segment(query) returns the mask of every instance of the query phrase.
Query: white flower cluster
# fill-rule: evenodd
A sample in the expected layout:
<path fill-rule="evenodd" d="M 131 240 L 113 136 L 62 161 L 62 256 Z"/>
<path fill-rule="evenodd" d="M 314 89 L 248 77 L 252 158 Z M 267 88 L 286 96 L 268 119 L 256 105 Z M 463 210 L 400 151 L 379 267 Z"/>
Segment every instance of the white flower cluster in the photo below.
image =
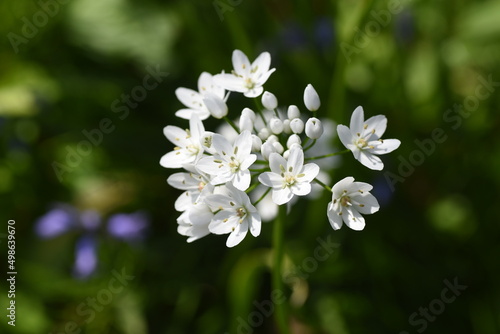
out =
<path fill-rule="evenodd" d="M 367 183 L 355 182 L 353 177 L 346 177 L 331 188 L 319 180 L 320 168 L 316 163 L 306 161 L 328 158 L 340 152 L 304 157 L 317 149 L 323 138 L 332 139 L 324 131 L 324 122 L 315 117 L 304 117 L 297 106 L 291 105 L 285 110 L 278 109 L 278 101 L 275 95 L 264 90 L 263 86 L 275 69 L 270 69 L 271 58 L 268 52 L 261 53 L 252 64 L 240 50 L 235 50 L 232 56 L 233 72 L 214 75 L 204 72 L 198 78 L 198 91 L 180 87 L 176 91 L 177 97 L 186 108 L 177 111 L 176 116 L 189 120 L 189 129 L 184 130 L 175 126 L 165 126 L 164 135 L 176 147 L 161 158 L 160 163 L 164 168 L 182 168 L 186 171 L 173 174 L 167 180 L 170 186 L 184 191 L 175 203 L 175 209 L 181 213 L 177 220 L 179 233 L 188 237 L 187 241 L 191 242 L 209 234 L 229 234 L 226 245 L 231 248 L 241 242 L 249 231 L 254 236 L 260 235 L 262 218 L 267 212 L 259 212 L 256 207 L 259 202 L 270 197 L 275 206 L 287 204 L 296 196 L 305 196 L 311 193 L 313 180 L 333 193 L 327 208 L 327 216 L 333 228 L 338 229 L 345 223 L 354 230 L 363 230 L 365 223 L 362 214 L 370 214 L 379 210 L 379 204 L 370 191 L 373 187 Z M 401 143 L 395 139 L 382 140 L 381 136 L 386 129 L 387 119 L 382 115 L 372 117 L 364 121 L 363 108 L 357 107 L 352 116 L 350 126 L 338 125 L 337 130 L 340 140 L 362 164 L 372 169 L 381 170 L 384 163 L 376 156 L 394 151 Z M 229 119 L 227 102 L 230 92 L 238 92 L 249 98 L 256 99 L 257 109 L 244 108 L 235 122 Z M 211 116 L 228 121 L 232 128 L 223 134 L 206 131 L 202 121 Z M 320 106 L 320 98 L 310 83 L 304 90 L 304 103 L 310 114 L 315 115 Z M 258 198 L 252 202 L 248 193 L 258 194 Z"/>

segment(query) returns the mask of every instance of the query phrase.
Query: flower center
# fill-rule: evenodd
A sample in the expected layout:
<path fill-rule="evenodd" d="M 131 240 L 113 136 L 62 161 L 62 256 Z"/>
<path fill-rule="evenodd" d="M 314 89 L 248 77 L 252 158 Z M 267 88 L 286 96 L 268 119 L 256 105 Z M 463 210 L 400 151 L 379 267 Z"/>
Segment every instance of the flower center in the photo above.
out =
<path fill-rule="evenodd" d="M 199 150 L 199 147 L 195 145 L 191 144 L 190 144 L 186 146 L 186 148 L 188 151 L 189 152 L 193 155 L 194 155 L 198 154 Z"/>
<path fill-rule="evenodd" d="M 206 185 L 207 184 L 203 182 L 199 182 L 198 186 L 198 190 L 201 192 L 204 188 Z"/>
<path fill-rule="evenodd" d="M 340 204 L 345 207 L 350 206 L 351 204 L 351 200 L 349 196 L 342 196 L 340 199 Z"/>
<path fill-rule="evenodd" d="M 247 214 L 245 209 L 242 207 L 238 208 L 236 211 L 236 215 L 240 218 L 242 218 Z"/>
<path fill-rule="evenodd" d="M 291 186 L 296 183 L 296 177 L 293 175 L 287 173 L 284 177 L 284 180 L 285 186 Z"/>
<path fill-rule="evenodd" d="M 246 78 L 248 79 L 245 79 L 245 87 L 249 89 L 253 89 L 255 85 L 255 84 L 250 78 Z"/>
<path fill-rule="evenodd" d="M 364 138 L 360 138 L 355 142 L 357 143 L 355 143 L 357 147 L 361 149 L 366 147 L 368 145 L 366 140 Z"/>

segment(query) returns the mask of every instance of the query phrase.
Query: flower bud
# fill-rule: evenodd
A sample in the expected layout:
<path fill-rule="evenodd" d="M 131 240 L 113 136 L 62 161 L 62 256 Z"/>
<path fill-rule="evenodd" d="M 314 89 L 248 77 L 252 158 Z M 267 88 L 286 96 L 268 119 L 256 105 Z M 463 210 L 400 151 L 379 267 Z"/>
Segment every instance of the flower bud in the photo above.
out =
<path fill-rule="evenodd" d="M 276 135 L 272 134 L 274 135 L 270 135 L 267 139 L 268 142 L 273 143 L 278 142 L 279 140 L 279 139 Z"/>
<path fill-rule="evenodd" d="M 316 91 L 312 85 L 308 84 L 304 91 L 304 103 L 307 109 L 311 111 L 315 111 L 319 109 L 321 103 L 318 95 Z"/>
<path fill-rule="evenodd" d="M 228 112 L 228 108 L 225 102 L 219 97 L 212 93 L 207 93 L 204 98 L 203 101 L 210 113 L 214 118 L 220 119 L 226 116 Z"/>
<path fill-rule="evenodd" d="M 314 117 L 307 119 L 307 121 L 305 127 L 305 132 L 308 137 L 312 139 L 316 139 L 320 138 L 323 133 L 323 128 L 322 124 L 320 120 Z"/>
<path fill-rule="evenodd" d="M 300 112 L 297 106 L 295 105 L 291 105 L 288 107 L 287 114 L 288 118 L 291 120 L 295 119 L 296 118 L 300 118 Z"/>
<path fill-rule="evenodd" d="M 279 118 L 275 117 L 273 117 L 269 122 L 269 126 L 272 133 L 277 135 L 283 132 L 283 123 Z"/>
<path fill-rule="evenodd" d="M 272 143 L 272 144 L 275 149 L 277 153 L 282 154 L 284 150 L 284 148 L 281 144 L 280 142 L 276 142 Z"/>
<path fill-rule="evenodd" d="M 297 134 L 293 134 L 291 135 L 290 135 L 287 141 L 287 148 L 289 148 L 290 149 L 293 144 L 301 144 L 301 140 L 299 136 Z"/>
<path fill-rule="evenodd" d="M 290 121 L 289 119 L 285 119 L 283 122 L 283 133 L 284 131 L 287 135 L 288 134 L 292 133 L 290 126 Z"/>
<path fill-rule="evenodd" d="M 252 110 L 248 108 L 244 108 L 241 114 L 251 119 L 253 123 L 254 121 L 255 123 L 256 116 L 255 112 Z"/>
<path fill-rule="evenodd" d="M 288 160 L 289 154 L 290 154 L 290 150 L 286 150 L 285 152 L 284 150 L 283 157 L 284 159 Z"/>
<path fill-rule="evenodd" d="M 295 118 L 290 121 L 290 127 L 292 132 L 296 134 L 300 134 L 302 133 L 304 129 L 304 125 L 303 121 L 299 118 Z"/>
<path fill-rule="evenodd" d="M 253 131 L 253 122 L 247 115 L 243 115 L 243 113 L 240 118 L 239 123 L 240 132 L 247 130 L 251 132 Z"/>
<path fill-rule="evenodd" d="M 251 139 L 252 137 L 252 152 L 260 152 L 261 150 L 262 144 L 262 140 L 256 135 L 252 134 Z"/>
<path fill-rule="evenodd" d="M 266 140 L 270 135 L 271 133 L 269 129 L 265 127 L 263 128 L 259 131 L 258 135 L 262 140 Z"/>
<path fill-rule="evenodd" d="M 261 147 L 261 153 L 263 157 L 265 160 L 269 160 L 269 155 L 272 153 L 276 152 L 276 150 L 272 142 L 267 141 L 263 143 Z"/>
<path fill-rule="evenodd" d="M 266 91 L 262 96 L 262 98 L 261 100 L 264 107 L 269 110 L 273 110 L 277 107 L 278 103 L 277 99 L 275 95 L 271 93 Z"/>

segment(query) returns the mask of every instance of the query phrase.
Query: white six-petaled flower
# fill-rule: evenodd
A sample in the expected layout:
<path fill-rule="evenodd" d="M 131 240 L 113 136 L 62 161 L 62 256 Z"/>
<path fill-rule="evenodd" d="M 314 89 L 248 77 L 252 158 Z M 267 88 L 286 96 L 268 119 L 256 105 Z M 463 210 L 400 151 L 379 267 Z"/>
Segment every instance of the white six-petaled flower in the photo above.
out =
<path fill-rule="evenodd" d="M 347 149 L 351 150 L 355 158 L 365 166 L 373 170 L 383 170 L 384 164 L 377 155 L 389 153 L 400 147 L 400 141 L 396 139 L 380 139 L 387 127 L 387 118 L 383 115 L 374 116 L 365 121 L 363 109 L 360 105 L 354 111 L 351 117 L 349 129 L 346 125 L 338 125 L 337 130 L 340 140 Z"/>
<path fill-rule="evenodd" d="M 201 141 L 200 140 L 204 132 L 204 127 L 202 122 L 197 116 L 193 114 L 190 120 L 190 130 L 184 130 L 176 126 L 166 126 L 164 129 L 164 134 L 170 142 L 177 146 L 175 146 L 174 150 L 166 154 L 161 158 L 160 163 L 164 168 L 180 168 L 195 164 L 201 157 L 204 151 L 201 145 Z"/>
<path fill-rule="evenodd" d="M 340 229 L 344 221 L 348 227 L 354 230 L 362 230 L 365 226 L 365 221 L 362 214 L 371 214 L 379 211 L 379 204 L 375 197 L 368 192 L 374 188 L 369 184 L 362 182 L 354 182 L 354 177 L 346 177 L 335 184 L 332 189 L 332 201 L 328 203 L 327 215 L 331 225 L 335 230 Z"/>
<path fill-rule="evenodd" d="M 266 186 L 272 188 L 272 199 L 276 204 L 281 205 L 290 201 L 294 195 L 303 196 L 307 195 L 311 190 L 310 182 L 319 174 L 319 167 L 313 163 L 304 164 L 304 155 L 303 151 L 298 145 L 294 145 L 290 151 L 289 156 L 287 160 L 277 153 L 271 153 L 269 157 L 269 163 L 271 171 L 262 173 L 259 177 L 259 181 Z"/>
<path fill-rule="evenodd" d="M 251 179 L 250 171 L 248 169 L 256 160 L 256 154 L 251 154 L 252 144 L 252 139 L 249 131 L 243 131 L 236 139 L 232 146 L 225 137 L 218 134 L 212 135 L 212 146 L 216 153 L 215 155 L 201 158 L 195 166 L 201 171 L 212 176 L 211 183 L 217 185 L 230 182 L 239 190 L 244 191 L 249 187 Z"/>
<path fill-rule="evenodd" d="M 259 236 L 261 229 L 261 219 L 256 208 L 252 205 L 248 196 L 246 193 L 235 188 L 231 184 L 227 184 L 225 194 L 216 194 L 206 197 L 205 202 L 216 212 L 211 221 L 208 227 L 210 232 L 217 234 L 230 234 L 226 243 L 227 247 L 232 247 L 240 243 L 244 238 L 249 230 L 254 237 Z"/>
<path fill-rule="evenodd" d="M 187 108 L 180 109 L 174 114 L 178 117 L 186 119 L 190 119 L 193 114 L 197 115 L 202 120 L 207 119 L 211 114 L 204 100 L 209 96 L 223 100 L 225 92 L 225 89 L 215 84 L 213 80 L 213 76 L 207 72 L 203 72 L 198 79 L 198 92 L 187 88 L 181 87 L 176 89 L 175 93 L 180 102 L 182 102 Z"/>
<path fill-rule="evenodd" d="M 256 97 L 261 95 L 263 91 L 263 85 L 268 79 L 275 69 L 269 69 L 271 61 L 271 57 L 268 52 L 264 52 L 259 55 L 251 65 L 249 60 L 243 52 L 239 50 L 234 50 L 232 57 L 232 61 L 234 69 L 232 74 L 224 73 L 213 76 L 215 83 L 228 90 L 242 93 L 247 97 Z"/>

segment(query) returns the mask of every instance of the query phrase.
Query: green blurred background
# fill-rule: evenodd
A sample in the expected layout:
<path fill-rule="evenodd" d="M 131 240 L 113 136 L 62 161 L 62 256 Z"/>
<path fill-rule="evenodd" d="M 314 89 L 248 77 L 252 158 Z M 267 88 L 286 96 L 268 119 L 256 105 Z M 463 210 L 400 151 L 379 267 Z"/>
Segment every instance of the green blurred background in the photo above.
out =
<path fill-rule="evenodd" d="M 384 113 L 390 122 L 385 137 L 402 140 L 399 150 L 383 158 L 386 166 L 384 172 L 369 171 L 347 154 L 332 175 L 334 181 L 348 175 L 373 184 L 382 207 L 377 214 L 367 217 L 367 227 L 360 233 L 345 228 L 334 232 L 326 217 L 327 195 L 315 201 L 301 200 L 294 206 L 285 230 L 285 251 L 290 272 L 304 263 L 318 245 L 317 237 L 341 244 L 334 253 L 308 274 L 297 275 L 285 293 L 290 297 L 290 321 L 293 333 L 475 333 L 479 334 L 500 333 L 500 245 L 498 216 L 500 173 L 499 109 L 500 101 L 500 1 L 360 1 L 262 1 L 238 0 L 196 1 L 71 0 L 67 1 L 1 1 L 0 102 L 0 221 L 2 333 L 122 333 L 126 334 L 223 333 L 276 333 L 272 316 L 247 329 L 242 323 L 271 295 L 269 261 L 272 225 L 264 223 L 261 237 L 248 237 L 234 249 L 225 248 L 225 237 L 211 235 L 189 245 L 178 233 L 173 202 L 180 192 L 169 187 L 165 180 L 173 171 L 160 167 L 159 158 L 172 148 L 161 131 L 168 124 L 186 127 L 186 122 L 173 116 L 182 106 L 173 93 L 177 87 L 196 88 L 196 81 L 202 70 L 214 74 L 231 68 L 231 52 L 238 47 L 253 60 L 261 51 L 270 51 L 275 72 L 264 87 L 276 95 L 281 105 L 302 104 L 303 87 L 312 82 L 323 102 L 318 115 L 346 124 L 355 106 L 363 105 L 366 117 Z M 41 240 L 34 232 L 35 221 L 59 201 L 81 209 L 97 209 L 105 218 L 117 212 L 147 211 L 151 222 L 145 241 L 133 244 L 116 241 L 101 230 L 97 234 L 99 263 L 96 273 L 85 281 L 72 277 L 75 243 L 80 234 L 77 230 L 49 240 Z M 6 244 L 7 220 L 16 220 L 17 311 L 16 328 L 7 325 Z M 105 117 L 115 126 L 91 152 L 57 178 L 53 162 L 66 163 L 67 152 L 86 139 L 82 131 L 96 129 Z M 141 84 L 150 68 L 169 74 L 121 119 L 122 113 L 113 111 L 112 103 Z M 100 297 L 116 270 L 135 277 L 89 320 L 76 310 L 88 298 Z M 468 286 L 452 303 L 440 303 L 446 280 Z M 430 305 L 438 315 L 414 315 Z M 436 129 L 441 129 L 438 143 L 430 144 Z M 209 120 L 206 128 L 214 129 L 217 123 Z M 428 144 L 423 150 L 416 142 Z"/>

